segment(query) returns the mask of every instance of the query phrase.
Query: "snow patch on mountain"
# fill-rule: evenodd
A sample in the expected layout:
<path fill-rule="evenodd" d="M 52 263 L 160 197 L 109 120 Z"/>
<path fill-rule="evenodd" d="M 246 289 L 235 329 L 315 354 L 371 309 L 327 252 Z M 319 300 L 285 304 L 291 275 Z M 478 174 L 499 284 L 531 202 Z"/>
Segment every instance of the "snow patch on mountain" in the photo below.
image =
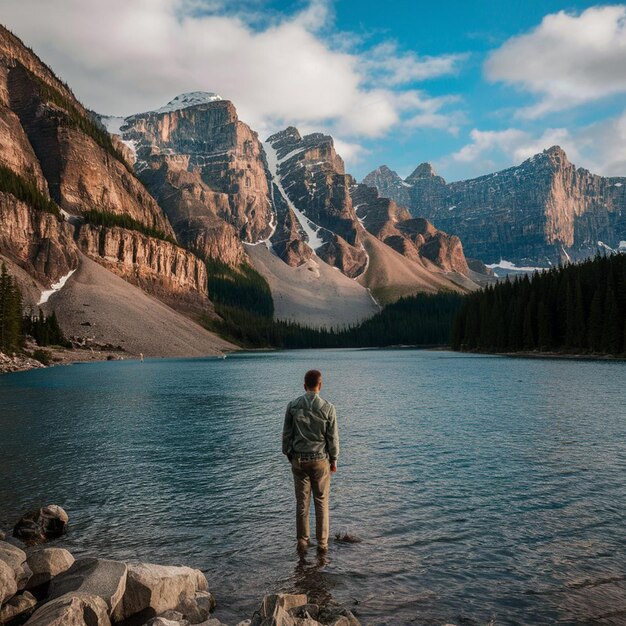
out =
<path fill-rule="evenodd" d="M 39 300 L 37 306 L 47 303 L 50 297 L 54 294 L 62 289 L 65 285 L 67 281 L 74 273 L 77 269 L 73 269 L 67 274 L 60 278 L 58 282 L 51 285 L 51 288 L 42 292 Z"/>
<path fill-rule="evenodd" d="M 222 97 L 216 93 L 210 92 L 195 91 L 181 94 L 176 97 L 165 105 L 151 112 L 154 113 L 165 113 L 180 110 L 191 107 L 209 103 L 222 100 Z"/>
<path fill-rule="evenodd" d="M 324 241 L 319 237 L 318 233 L 322 228 L 315 224 L 304 215 L 304 213 L 298 209 L 288 196 L 282 184 L 278 170 L 279 162 L 276 151 L 270 143 L 264 143 L 263 146 L 265 150 L 269 169 L 273 181 L 287 204 L 293 211 L 300 225 L 307 237 L 309 246 L 314 252 L 324 244 Z"/>

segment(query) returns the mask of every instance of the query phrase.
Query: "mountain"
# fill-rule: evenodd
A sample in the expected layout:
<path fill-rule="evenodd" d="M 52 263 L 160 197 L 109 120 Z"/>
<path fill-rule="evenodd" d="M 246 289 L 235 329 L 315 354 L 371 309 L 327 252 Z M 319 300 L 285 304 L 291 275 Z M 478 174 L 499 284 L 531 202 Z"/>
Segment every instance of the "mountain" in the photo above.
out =
<path fill-rule="evenodd" d="M 211 92 L 192 92 L 179 95 L 159 108 L 121 118 L 97 114 L 84 108 L 65 84 L 30 50 L 6 29 L 0 29 L 0 256 L 21 285 L 27 305 L 56 311 L 64 331 L 78 343 L 95 346 L 118 345 L 150 355 L 201 354 L 229 346 L 196 323 L 218 318 L 209 294 L 220 304 L 236 305 L 242 297 L 250 308 L 262 302 L 263 311 L 273 308 L 277 318 L 328 326 L 351 324 L 376 314 L 382 304 L 416 292 L 465 291 L 477 288 L 457 237 L 449 237 L 424 220 L 415 220 L 356 182 L 347 172 L 330 136 L 316 133 L 303 136 L 292 126 L 261 142 L 256 132 L 239 119 L 234 104 Z"/>
<path fill-rule="evenodd" d="M 211 345 L 217 349 L 225 343 L 196 324 L 188 324 L 182 316 L 214 315 L 213 306 L 208 297 L 206 268 L 203 261 L 178 243 L 169 220 L 153 197 L 138 179 L 122 154 L 123 146 L 102 129 L 71 92 L 36 55 L 7 30 L 0 27 L 0 256 L 21 284 L 27 304 L 47 308 L 46 299 L 51 296 L 65 330 L 80 340 L 91 339 L 94 334 L 89 310 L 92 306 L 87 288 L 73 305 L 78 308 L 82 321 L 74 324 L 62 305 L 66 293 L 61 287 L 69 277 L 78 285 L 90 258 L 106 269 L 98 275 L 104 295 L 108 285 L 115 283 L 118 294 L 123 285 L 127 296 L 118 303 L 116 315 L 123 319 L 149 313 L 150 303 L 160 300 L 167 306 L 169 320 L 187 328 L 186 344 L 202 345 L 204 353 Z M 159 329 L 145 345 L 145 354 L 175 354 L 178 350 L 170 349 L 164 329 Z M 98 338 L 103 344 L 133 341 L 133 330 L 120 328 Z M 146 294 L 143 307 L 137 306 L 139 293 Z M 115 274 L 125 280 L 118 284 Z"/>
<path fill-rule="evenodd" d="M 578 260 L 594 255 L 598 250 L 617 249 L 626 237 L 626 178 L 609 178 L 595 175 L 570 163 L 564 151 L 556 145 L 514 167 L 474 179 L 448 183 L 434 171 L 429 163 L 420 164 L 404 181 L 385 165 L 367 175 L 362 182 L 377 188 L 382 195 L 409 209 L 414 216 L 424 217 L 445 231 L 461 237 L 466 255 L 490 264 L 498 264 L 503 261 L 523 266 L 546 266 L 569 260 Z"/>
<path fill-rule="evenodd" d="M 136 173 L 166 212 L 179 240 L 201 257 L 216 258 L 234 267 L 249 262 L 269 281 L 278 317 L 309 323 L 353 323 L 378 311 L 368 289 L 385 293 L 384 301 L 420 291 L 459 290 L 476 287 L 464 277 L 446 276 L 450 269 L 435 262 L 415 268 L 410 258 L 397 255 L 393 249 L 378 245 L 373 264 L 367 248 L 372 237 L 355 212 L 351 192 L 355 180 L 346 172 L 342 158 L 336 153 L 332 137 L 318 133 L 302 136 L 294 126 L 274 134 L 262 143 L 251 128 L 239 119 L 233 104 L 212 93 L 182 94 L 160 109 L 121 118 L 100 117 L 103 124 L 131 150 Z M 340 271 L 329 273 L 327 266 Z"/>

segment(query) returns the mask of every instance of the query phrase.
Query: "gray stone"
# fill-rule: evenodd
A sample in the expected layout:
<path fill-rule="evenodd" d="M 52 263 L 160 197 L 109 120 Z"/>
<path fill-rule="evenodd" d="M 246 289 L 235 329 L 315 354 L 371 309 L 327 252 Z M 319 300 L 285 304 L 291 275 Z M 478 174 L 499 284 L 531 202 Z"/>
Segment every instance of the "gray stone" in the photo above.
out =
<path fill-rule="evenodd" d="M 27 585 L 27 589 L 32 590 L 40 587 L 49 583 L 52 578 L 68 570 L 73 564 L 75 560 L 69 551 L 61 548 L 43 548 L 31 553 L 27 559 L 27 565 L 32 570 L 32 575 Z"/>
<path fill-rule="evenodd" d="M 23 618 L 27 617 L 30 612 L 31 614 L 37 604 L 37 600 L 30 592 L 26 591 L 18 595 L 13 596 L 8 602 L 4 604 L 0 610 L 0 625 L 7 624 L 18 617 Z"/>
<path fill-rule="evenodd" d="M 134 623 L 141 623 L 158 616 L 171 609 L 179 610 L 179 605 L 187 598 L 193 601 L 198 591 L 208 591 L 208 583 L 201 571 L 186 567 L 165 566 L 152 564 L 141 563 L 137 564 L 128 564 L 128 573 L 125 591 L 121 600 L 111 615 L 114 622 L 125 622 L 130 620 Z"/>
<path fill-rule="evenodd" d="M 24 589 L 31 575 L 30 569 L 26 564 L 26 553 L 18 547 L 0 540 L 0 562 L 3 562 L 6 566 L 12 570 L 17 591 Z M 0 577 L 3 581 L 6 576 L 6 573 Z"/>
<path fill-rule="evenodd" d="M 189 621 L 181 617 L 180 619 L 170 619 L 164 615 L 153 618 L 147 623 L 147 626 L 190 626 Z"/>
<path fill-rule="evenodd" d="M 30 619 L 26 622 L 27 626 L 112 626 L 108 614 L 108 608 L 106 602 L 98 596 L 85 594 L 73 595 L 67 594 L 47 603 L 37 609 Z"/>
<path fill-rule="evenodd" d="M 0 560 L 5 562 L 16 574 L 20 569 L 23 563 L 26 562 L 27 557 L 25 552 L 19 548 L 4 541 L 0 541 Z"/>
<path fill-rule="evenodd" d="M 22 564 L 17 573 L 17 578 L 16 582 L 19 591 L 26 589 L 30 580 L 32 576 L 32 572 L 30 568 L 26 562 Z"/>
<path fill-rule="evenodd" d="M 290 613 L 296 617 L 303 618 L 307 618 L 318 619 L 320 611 L 319 605 L 308 603 L 307 604 L 291 609 Z"/>
<path fill-rule="evenodd" d="M 0 561 L 0 605 L 17 593 L 17 585 L 14 570 L 8 565 L 4 561 Z"/>
<path fill-rule="evenodd" d="M 13 530 L 13 536 L 29 544 L 33 544 L 42 543 L 54 538 L 60 537 L 67 532 L 67 526 L 69 518 L 66 512 L 62 508 L 57 505 L 48 505 L 48 506 L 28 512 L 18 521 Z"/>
<path fill-rule="evenodd" d="M 251 622 L 251 626 L 303 626 L 317 623 L 312 620 L 302 619 L 293 617 L 289 612 L 307 604 L 308 600 L 307 596 L 303 594 L 272 594 L 264 597 L 259 609 L 254 615 Z"/>
<path fill-rule="evenodd" d="M 61 574 L 52 579 L 49 595 L 50 600 L 63 596 L 67 594 L 72 595 L 83 594 L 102 598 L 110 611 L 114 610 L 119 603 L 125 591 L 127 576 L 127 567 L 125 563 L 111 560 L 92 558 L 86 558 L 75 561 L 71 567 Z"/>

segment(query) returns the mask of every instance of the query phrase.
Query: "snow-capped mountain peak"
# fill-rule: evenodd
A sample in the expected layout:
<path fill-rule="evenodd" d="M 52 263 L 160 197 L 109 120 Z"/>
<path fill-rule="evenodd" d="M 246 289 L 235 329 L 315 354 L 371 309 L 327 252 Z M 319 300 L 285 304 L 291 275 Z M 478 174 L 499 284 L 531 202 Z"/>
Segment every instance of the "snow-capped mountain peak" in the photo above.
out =
<path fill-rule="evenodd" d="M 177 96 L 165 105 L 154 111 L 156 113 L 163 113 L 170 112 L 217 101 L 222 100 L 221 96 L 212 92 L 195 91 L 181 94 Z"/>

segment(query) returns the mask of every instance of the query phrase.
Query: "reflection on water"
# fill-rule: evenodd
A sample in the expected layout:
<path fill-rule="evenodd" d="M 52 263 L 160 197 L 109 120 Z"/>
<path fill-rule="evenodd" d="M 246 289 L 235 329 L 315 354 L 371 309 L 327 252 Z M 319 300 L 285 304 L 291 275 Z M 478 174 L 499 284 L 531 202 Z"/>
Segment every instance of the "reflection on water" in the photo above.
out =
<path fill-rule="evenodd" d="M 197 566 L 205 571 L 219 603 L 217 617 L 230 624 L 251 615 L 263 594 L 280 590 L 307 593 L 316 603 L 349 607 L 364 623 L 379 624 L 554 624 L 617 624 L 626 622 L 626 546 L 624 539 L 626 484 L 626 365 L 619 363 L 522 360 L 406 350 L 347 351 L 238 354 L 226 360 L 173 360 L 88 364 L 0 377 L 0 527 L 8 529 L 25 509 L 52 501 L 71 512 L 71 533 L 60 542 L 74 553 Z M 279 452 L 284 404 L 300 391 L 302 372 L 314 366 L 325 372 L 325 395 L 337 405 L 343 450 L 331 495 L 331 530 L 361 537 L 362 543 L 332 542 L 327 556 L 319 561 L 314 548 L 301 560 L 296 553 L 293 487 L 289 466 Z"/>

